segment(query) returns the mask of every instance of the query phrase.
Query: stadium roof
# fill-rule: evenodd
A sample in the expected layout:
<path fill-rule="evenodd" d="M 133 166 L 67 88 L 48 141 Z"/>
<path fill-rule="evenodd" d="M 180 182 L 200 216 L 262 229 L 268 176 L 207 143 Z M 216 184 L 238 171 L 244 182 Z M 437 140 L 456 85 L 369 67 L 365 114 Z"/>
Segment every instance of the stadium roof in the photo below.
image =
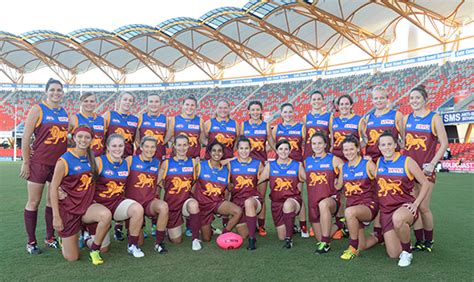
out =
<path fill-rule="evenodd" d="M 261 0 L 252 0 L 242 7 L 224 7 L 211 10 L 198 19 L 183 17 L 173 18 L 153 26 L 136 24 L 120 27 L 112 32 L 95 28 L 87 28 L 74 31 L 66 35 L 46 30 L 31 31 L 18 36 L 0 30 L 0 70 L 15 82 L 13 73 L 22 74 L 32 72 L 47 66 L 67 82 L 73 82 L 77 75 L 98 68 L 116 83 L 120 83 L 125 76 L 146 67 L 162 81 L 173 81 L 175 73 L 195 65 L 212 79 L 220 79 L 224 70 L 244 61 L 261 75 L 271 73 L 274 64 L 282 61 L 295 54 L 315 69 L 323 67 L 327 58 L 348 46 L 357 46 L 369 60 L 382 57 L 390 43 L 394 40 L 396 23 L 405 18 L 412 24 L 428 34 L 441 44 L 450 40 L 459 28 L 473 21 L 472 2 L 463 0 L 441 1 L 420 0 L 412 1 L 378 0 L 371 1 L 363 0 L 316 1 L 286 0 L 267 1 Z"/>

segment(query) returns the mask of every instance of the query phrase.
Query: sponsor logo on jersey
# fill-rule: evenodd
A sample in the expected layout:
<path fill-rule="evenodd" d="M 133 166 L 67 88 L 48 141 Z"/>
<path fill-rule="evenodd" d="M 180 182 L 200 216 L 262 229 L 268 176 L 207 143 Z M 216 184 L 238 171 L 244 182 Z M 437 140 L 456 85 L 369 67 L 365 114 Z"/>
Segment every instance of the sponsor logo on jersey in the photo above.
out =
<path fill-rule="evenodd" d="M 373 121 L 369 121 L 367 124 L 367 126 L 370 126 L 374 124 L 374 122 Z"/>
<path fill-rule="evenodd" d="M 184 125 L 180 124 L 176 124 L 176 128 L 184 128 Z"/>
<path fill-rule="evenodd" d="M 184 172 L 193 172 L 193 167 L 183 167 L 182 170 Z"/>
<path fill-rule="evenodd" d="M 120 171 L 119 170 L 118 175 L 124 177 L 128 176 L 128 171 Z"/>
<path fill-rule="evenodd" d="M 147 121 L 146 121 L 142 123 L 144 124 L 142 125 L 149 126 L 151 123 Z"/>
<path fill-rule="evenodd" d="M 291 130 L 287 133 L 293 135 L 297 135 L 301 134 L 301 131 L 299 130 Z"/>
<path fill-rule="evenodd" d="M 120 123 L 120 120 L 114 118 L 113 120 L 112 118 L 112 122 L 116 123 Z"/>
<path fill-rule="evenodd" d="M 392 125 L 396 122 L 394 120 L 381 120 L 381 125 Z"/>
<path fill-rule="evenodd" d="M 288 169 L 287 174 L 292 175 L 296 175 L 297 173 L 297 171 L 293 170 L 289 170 Z"/>
<path fill-rule="evenodd" d="M 177 172 L 177 168 L 171 168 L 170 167 L 169 172 Z"/>
<path fill-rule="evenodd" d="M 235 132 L 237 130 L 235 128 L 231 127 L 226 127 L 226 130 L 231 132 Z"/>
<path fill-rule="evenodd" d="M 404 169 L 402 168 L 388 168 L 388 173 L 403 173 L 404 171 Z"/>
<path fill-rule="evenodd" d="M 314 122 L 310 120 L 305 123 L 308 125 L 312 125 L 313 123 Z"/>
<path fill-rule="evenodd" d="M 228 179 L 222 177 L 218 177 L 217 180 L 220 181 L 224 182 Z"/>
<path fill-rule="evenodd" d="M 378 171 L 379 172 L 383 172 L 381 173 L 385 172 L 385 169 L 384 168 L 378 168 L 377 172 Z"/>
<path fill-rule="evenodd" d="M 164 127 L 162 128 L 166 127 L 166 124 L 162 122 L 155 122 L 155 126 L 158 127 Z"/>
<path fill-rule="evenodd" d="M 72 169 L 75 171 L 77 171 L 81 170 L 81 166 L 76 166 Z"/>
<path fill-rule="evenodd" d="M 54 117 L 50 116 L 46 116 L 45 119 L 48 120 L 54 120 Z"/>
<path fill-rule="evenodd" d="M 266 134 L 267 133 L 266 130 L 255 130 L 254 133 L 257 134 Z"/>
<path fill-rule="evenodd" d="M 203 177 L 206 178 L 210 178 L 210 175 L 208 174 L 204 174 Z"/>
<path fill-rule="evenodd" d="M 212 129 L 214 130 L 218 130 L 219 128 L 219 126 L 213 126 Z"/>
<path fill-rule="evenodd" d="M 115 173 L 111 170 L 106 170 L 105 169 L 104 174 L 108 176 L 111 176 Z"/>
<path fill-rule="evenodd" d="M 140 164 L 137 164 L 136 167 L 137 169 L 141 169 L 144 167 Z"/>
<path fill-rule="evenodd" d="M 323 125 L 327 126 L 329 124 L 328 121 L 319 120 L 318 119 L 316 123 L 319 125 Z"/>
<path fill-rule="evenodd" d="M 256 172 L 257 170 L 258 169 L 252 168 L 248 168 L 248 172 Z"/>
<path fill-rule="evenodd" d="M 345 124 L 344 128 L 346 128 L 357 129 L 358 125 L 356 124 Z"/>
<path fill-rule="evenodd" d="M 68 122 L 68 117 L 58 117 L 58 120 L 61 122 Z"/>
<path fill-rule="evenodd" d="M 430 129 L 430 125 L 424 124 L 418 124 L 414 127 L 417 129 L 425 130 L 429 130 Z"/>
<path fill-rule="evenodd" d="M 278 174 L 280 172 L 277 170 L 273 170 L 272 173 L 274 174 Z"/>
<path fill-rule="evenodd" d="M 103 131 L 104 130 L 104 126 L 100 125 L 94 125 L 93 128 L 95 130 L 99 130 Z"/>
<path fill-rule="evenodd" d="M 354 174 L 354 177 L 359 177 L 363 176 L 364 173 L 362 172 L 358 172 Z"/>
<path fill-rule="evenodd" d="M 240 172 L 240 169 L 239 168 L 235 168 L 234 167 L 233 172 Z"/>
<path fill-rule="evenodd" d="M 192 124 L 188 124 L 188 128 L 190 129 L 194 129 L 199 130 L 199 125 Z"/>
<path fill-rule="evenodd" d="M 312 169 L 313 167 L 313 165 L 309 165 L 308 164 L 307 169 Z"/>
<path fill-rule="evenodd" d="M 330 166 L 330 164 L 322 164 L 321 163 L 320 168 L 329 168 Z"/>
<path fill-rule="evenodd" d="M 127 125 L 129 126 L 136 127 L 137 126 L 137 122 L 135 122 L 127 121 Z"/>
<path fill-rule="evenodd" d="M 157 167 L 151 167 L 150 170 L 151 171 L 155 172 L 159 170 L 158 169 Z"/>

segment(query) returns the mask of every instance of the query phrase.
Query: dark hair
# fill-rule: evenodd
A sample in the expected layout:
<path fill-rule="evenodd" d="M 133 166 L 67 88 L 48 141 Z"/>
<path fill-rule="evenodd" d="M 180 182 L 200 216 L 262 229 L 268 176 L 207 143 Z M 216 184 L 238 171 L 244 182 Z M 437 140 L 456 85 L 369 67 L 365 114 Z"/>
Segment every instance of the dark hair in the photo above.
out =
<path fill-rule="evenodd" d="M 208 143 L 207 150 L 209 152 L 211 152 L 212 148 L 216 145 L 220 146 L 223 152 L 225 147 L 224 146 L 224 145 L 215 139 L 214 141 L 209 144 Z"/>
<path fill-rule="evenodd" d="M 157 140 L 156 138 L 152 136 L 147 135 L 143 137 L 140 142 L 140 148 L 142 148 L 145 142 L 146 142 L 150 141 L 155 143 L 156 146 L 157 144 Z"/>
<path fill-rule="evenodd" d="M 98 173 L 97 166 L 95 161 L 95 157 L 94 153 L 90 147 L 90 146 L 86 149 L 86 153 L 89 164 L 91 168 L 92 177 L 94 181 L 98 178 Z M 89 125 L 85 124 L 79 124 L 77 128 L 85 127 L 86 128 L 90 129 L 92 133 L 92 141 L 95 137 L 94 134 L 94 130 Z"/>
<path fill-rule="evenodd" d="M 263 109 L 263 104 L 259 101 L 254 100 L 252 101 L 248 104 L 248 105 L 247 109 L 250 110 L 251 106 L 256 105 L 258 105 L 262 111 Z M 261 113 L 260 118 L 262 120 L 263 120 L 263 116 Z"/>
<path fill-rule="evenodd" d="M 337 105 L 339 105 L 341 100 L 341 99 L 346 98 L 348 99 L 351 105 L 355 104 L 354 103 L 353 100 L 351 96 L 347 94 L 345 94 L 341 96 L 337 99 Z"/>
<path fill-rule="evenodd" d="M 50 89 L 51 84 L 59 84 L 61 86 L 61 90 L 63 88 L 63 84 L 58 80 L 51 78 L 47 81 L 45 89 L 45 91 L 48 91 L 49 87 Z"/>
<path fill-rule="evenodd" d="M 418 91 L 423 97 L 425 101 L 426 101 L 428 97 L 428 92 L 427 94 L 426 87 L 422 84 L 419 85 L 413 88 L 410 92 L 410 94 L 415 91 Z"/>
<path fill-rule="evenodd" d="M 175 146 L 177 142 L 176 141 L 180 139 L 185 139 L 188 143 L 189 141 L 188 135 L 187 137 L 185 134 L 178 134 L 174 139 L 173 145 L 174 144 Z"/>
<path fill-rule="evenodd" d="M 342 146 L 347 143 L 352 143 L 358 148 L 360 148 L 360 144 L 359 141 L 354 135 L 350 134 L 351 135 L 346 136 L 344 140 L 342 141 L 342 145 L 340 146 Z"/>
<path fill-rule="evenodd" d="M 80 95 L 80 101 L 82 102 L 86 99 L 91 96 L 94 96 L 95 94 L 91 92 L 84 92 L 84 93 Z"/>
<path fill-rule="evenodd" d="M 106 140 L 106 145 L 108 146 L 113 139 L 121 139 L 125 144 L 125 138 L 121 135 L 116 133 L 112 133 L 114 134 L 109 135 L 107 139 Z"/>
<path fill-rule="evenodd" d="M 397 141 L 395 135 L 394 137 L 391 131 L 390 130 L 386 130 L 379 136 L 378 140 L 379 142 L 380 138 L 385 137 L 391 137 L 396 144 Z"/>
<path fill-rule="evenodd" d="M 239 145 L 241 142 L 247 142 L 251 148 L 251 143 L 250 139 L 242 135 L 243 136 L 239 136 L 239 140 L 238 138 L 236 145 L 237 145 L 237 149 Z"/>
<path fill-rule="evenodd" d="M 276 143 L 275 148 L 278 149 L 281 145 L 285 144 L 289 146 L 290 149 L 291 147 L 291 146 L 290 142 L 286 139 L 281 139 Z"/>
<path fill-rule="evenodd" d="M 283 108 L 288 106 L 292 108 L 293 109 L 294 109 L 293 105 L 290 103 L 283 103 L 280 108 L 280 110 L 283 110 Z"/>
<path fill-rule="evenodd" d="M 314 137 L 318 137 L 322 138 L 326 145 L 330 144 L 329 143 L 329 139 L 327 135 L 322 131 L 321 130 L 317 130 L 311 137 L 310 140 L 311 142 Z"/>
<path fill-rule="evenodd" d="M 186 100 L 190 100 L 194 101 L 197 106 L 197 100 L 194 95 L 190 95 L 188 96 L 187 96 L 183 99 L 183 103 L 181 104 L 184 104 Z"/>
<path fill-rule="evenodd" d="M 310 94 L 310 98 L 312 98 L 312 96 L 316 95 L 320 95 L 322 99 L 324 99 L 324 95 L 321 91 L 317 90 L 315 91 L 314 91 Z"/>

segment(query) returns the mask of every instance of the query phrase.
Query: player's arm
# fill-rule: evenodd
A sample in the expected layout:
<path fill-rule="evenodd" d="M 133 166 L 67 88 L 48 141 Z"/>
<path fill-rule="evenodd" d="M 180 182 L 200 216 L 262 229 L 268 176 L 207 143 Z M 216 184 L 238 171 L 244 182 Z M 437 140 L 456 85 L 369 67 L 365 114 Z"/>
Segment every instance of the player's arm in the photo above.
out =
<path fill-rule="evenodd" d="M 210 128 L 210 124 L 211 122 L 212 121 L 208 120 L 204 122 L 203 129 L 201 131 L 200 137 L 200 141 L 201 145 L 206 146 L 207 146 L 208 141 L 208 137 Z"/>
<path fill-rule="evenodd" d="M 298 173 L 299 181 L 302 182 L 306 182 L 306 174 L 303 163 L 300 163 L 299 166 Z"/>
<path fill-rule="evenodd" d="M 361 118 L 359 125 L 358 131 L 359 129 L 359 135 L 361 136 L 361 140 L 360 144 L 361 148 L 365 148 L 367 143 L 367 137 L 364 132 L 365 132 L 366 124 L 365 118 Z"/>
<path fill-rule="evenodd" d="M 343 185 L 343 179 L 342 174 L 343 176 L 342 170 L 344 163 L 342 159 L 336 156 L 334 156 L 333 159 L 333 164 L 334 170 L 338 176 L 335 180 L 335 182 L 334 184 L 336 189 L 338 190 L 342 189 Z"/>
<path fill-rule="evenodd" d="M 69 117 L 68 131 L 69 133 L 73 133 L 73 132 L 78 125 L 78 119 L 76 115 L 73 115 Z"/>
<path fill-rule="evenodd" d="M 166 133 L 164 139 L 164 144 L 166 144 L 171 141 L 171 140 L 174 135 L 174 126 L 172 126 L 172 123 L 174 123 L 174 118 L 172 117 L 167 117 L 166 128 Z"/>
<path fill-rule="evenodd" d="M 271 140 L 270 143 L 272 151 L 273 149 L 276 153 L 276 139 L 277 127 L 279 126 L 274 126 L 271 130 L 271 134 L 269 136 L 269 140 Z"/>
<path fill-rule="evenodd" d="M 64 229 L 62 218 L 61 220 L 59 209 L 59 194 L 58 190 L 62 180 L 66 173 L 66 167 L 65 163 L 63 159 L 59 159 L 56 164 L 52 180 L 49 186 L 49 193 L 50 199 L 53 215 L 53 225 L 55 230 L 60 231 Z"/>
<path fill-rule="evenodd" d="M 436 165 L 443 156 L 448 147 L 448 141 L 447 134 L 445 130 L 444 125 L 440 116 L 439 115 L 435 115 L 434 120 L 434 127 L 438 140 L 440 144 L 439 148 L 431 161 L 428 166 L 427 166 L 423 169 L 431 174 L 435 169 Z"/>
<path fill-rule="evenodd" d="M 258 185 L 267 181 L 268 181 L 270 173 L 270 163 L 267 163 L 263 169 L 259 177 L 258 184 L 256 185 Z"/>
<path fill-rule="evenodd" d="M 404 122 L 405 116 L 400 112 L 398 111 L 397 110 L 395 119 L 396 127 L 399 133 L 399 136 L 396 136 L 400 148 L 404 148 L 404 138 L 405 134 L 404 129 L 405 131 L 403 124 L 404 126 Z"/>
<path fill-rule="evenodd" d="M 20 173 L 20 177 L 26 179 L 29 177 L 30 173 L 29 167 L 30 159 L 30 146 L 31 138 L 33 134 L 35 127 L 39 125 L 40 119 L 41 110 L 39 106 L 34 106 L 30 111 L 27 116 L 25 123 L 24 130 L 21 143 L 22 155 L 23 160 Z"/>
<path fill-rule="evenodd" d="M 157 184 L 156 195 L 158 195 L 158 197 L 161 193 L 161 190 L 164 186 L 164 180 L 168 165 L 168 160 L 166 160 L 162 162 L 162 163 L 159 170 L 157 180 Z"/>
<path fill-rule="evenodd" d="M 420 191 L 418 196 L 412 205 L 414 205 L 414 207 L 409 206 L 411 205 L 406 205 L 407 208 L 414 214 L 416 214 L 416 210 L 419 206 L 427 194 L 428 193 L 429 185 L 430 185 L 426 177 L 421 169 L 416 162 L 412 159 L 408 157 L 407 160 L 407 165 L 409 174 L 413 175 L 413 176 L 420 185 Z"/>

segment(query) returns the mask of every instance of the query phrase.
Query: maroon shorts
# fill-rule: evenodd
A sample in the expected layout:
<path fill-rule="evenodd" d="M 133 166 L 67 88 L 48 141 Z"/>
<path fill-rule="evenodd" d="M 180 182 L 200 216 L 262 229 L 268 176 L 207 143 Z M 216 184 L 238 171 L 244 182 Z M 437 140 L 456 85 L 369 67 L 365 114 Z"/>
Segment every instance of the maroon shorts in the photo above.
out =
<path fill-rule="evenodd" d="M 394 229 L 393 221 L 392 219 L 393 215 L 398 209 L 395 210 L 389 213 L 385 213 L 381 211 L 380 212 L 380 221 L 382 229 L 382 232 L 385 233 L 390 231 Z M 419 217 L 419 213 L 418 208 L 416 214 L 414 217 L 412 224 L 416 223 L 415 222 L 418 218 Z"/>
<path fill-rule="evenodd" d="M 357 205 L 362 205 L 367 207 L 370 210 L 371 214 L 371 219 L 368 221 L 360 222 L 360 228 L 364 228 L 370 225 L 370 224 L 376 217 L 379 211 L 379 206 L 377 202 L 371 201 L 371 202 L 359 204 Z"/>
<path fill-rule="evenodd" d="M 183 218 L 182 209 L 177 209 L 179 210 L 169 210 L 169 217 L 168 221 L 167 226 L 168 229 L 172 229 L 182 225 L 184 222 Z"/>
<path fill-rule="evenodd" d="M 232 199 L 232 201 L 231 202 L 235 204 L 241 208 L 242 210 L 242 215 L 240 219 L 239 224 L 244 223 L 246 222 L 245 209 L 245 201 L 249 198 L 238 198 L 236 199 Z M 254 195 L 249 197 L 250 198 L 254 198 L 260 203 L 260 207 L 263 207 L 263 200 L 261 196 L 259 195 Z"/>
<path fill-rule="evenodd" d="M 320 223 L 320 217 L 319 202 L 312 203 L 308 202 L 308 211 L 309 221 L 312 223 Z M 340 197 L 339 199 L 338 195 L 333 195 L 329 197 L 332 198 L 336 203 L 336 209 L 333 215 L 334 216 L 336 215 L 340 207 Z"/>
<path fill-rule="evenodd" d="M 58 231 L 58 235 L 63 238 L 66 238 L 72 236 L 76 234 L 81 230 L 82 226 L 82 216 L 84 215 L 80 215 L 72 214 L 60 208 L 60 215 L 63 222 L 63 227 L 65 228 L 61 231 Z"/>
<path fill-rule="evenodd" d="M 276 202 L 272 201 L 271 203 L 271 207 L 272 217 L 276 228 L 277 227 L 283 225 L 284 225 L 283 214 L 283 206 L 285 201 L 281 202 Z M 300 206 L 301 209 L 302 205 L 302 199 L 300 195 L 296 195 L 289 198 L 288 199 L 292 198 L 298 202 Z"/>
<path fill-rule="evenodd" d="M 219 213 L 217 211 L 220 206 L 225 200 L 219 200 L 221 201 L 208 203 L 202 204 L 204 203 L 199 203 L 199 207 L 200 211 L 201 219 L 202 226 L 211 224 L 214 220 L 214 214 L 215 214 Z"/>
<path fill-rule="evenodd" d="M 44 184 L 47 182 L 51 182 L 52 180 L 53 175 L 55 167 L 55 165 L 49 165 L 31 162 L 30 163 L 29 167 L 30 171 L 30 175 L 27 180 L 31 182 L 42 184 Z"/>
<path fill-rule="evenodd" d="M 152 218 L 157 216 L 157 214 L 156 213 L 152 211 L 152 204 L 154 200 L 154 199 L 152 200 L 147 202 L 142 205 L 142 208 L 143 206 L 145 216 Z"/>

